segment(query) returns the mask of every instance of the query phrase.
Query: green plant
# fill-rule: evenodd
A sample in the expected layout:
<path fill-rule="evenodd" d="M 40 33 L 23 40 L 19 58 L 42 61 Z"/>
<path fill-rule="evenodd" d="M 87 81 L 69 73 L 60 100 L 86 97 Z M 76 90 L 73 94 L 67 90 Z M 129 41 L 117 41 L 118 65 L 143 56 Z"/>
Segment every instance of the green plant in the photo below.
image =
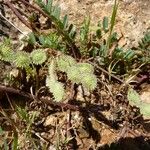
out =
<path fill-rule="evenodd" d="M 1 149 L 4 148 L 4 150 L 8 150 L 9 148 L 7 141 L 7 136 L 6 138 L 5 133 L 1 127 L 0 125 L 0 132 L 1 140 L 0 147 Z"/>
<path fill-rule="evenodd" d="M 0 60 L 5 61 L 11 62 L 14 58 L 14 52 L 12 50 L 12 46 L 10 40 L 11 39 L 3 39 L 5 40 L 1 43 L 0 44 Z"/>
<path fill-rule="evenodd" d="M 78 58 L 76 57 L 78 52 L 74 51 L 78 49 L 83 56 L 81 57 L 87 57 L 94 56 L 96 60 L 98 57 L 100 61 L 99 63 L 105 67 L 111 68 L 110 64 L 114 65 L 113 66 L 110 73 L 114 72 L 121 75 L 126 73 L 133 69 L 131 64 L 137 59 L 136 51 L 135 53 L 133 49 L 125 50 L 116 46 L 113 51 L 110 58 L 110 52 L 108 51 L 114 44 L 117 40 L 117 33 L 113 32 L 113 28 L 115 24 L 115 20 L 117 12 L 118 4 L 117 0 L 115 2 L 110 22 L 109 21 L 108 17 L 104 17 L 102 23 L 99 21 L 96 27 L 90 27 L 90 17 L 85 18 L 80 30 L 79 35 L 77 34 L 74 26 L 69 24 L 67 14 L 61 20 L 60 13 L 61 11 L 59 6 L 53 6 L 53 0 L 48 0 L 48 3 L 46 4 L 41 0 L 37 0 L 37 3 L 43 11 L 42 12 L 43 15 L 48 18 L 48 21 L 53 25 L 51 31 L 46 33 L 40 32 L 34 32 L 30 34 L 28 42 L 33 45 L 40 44 L 36 49 L 34 48 L 31 53 L 22 51 L 17 51 L 15 52 L 9 48 L 5 48 L 8 55 L 13 53 L 13 59 L 9 62 L 22 69 L 25 69 L 28 76 L 36 76 L 36 90 L 38 90 L 40 80 L 38 76 L 39 69 L 42 68 L 42 63 L 48 68 L 48 72 L 46 80 L 46 86 L 49 87 L 50 91 L 53 95 L 55 100 L 58 101 L 62 100 L 65 94 L 65 89 L 63 83 L 60 83 L 57 76 L 57 72 L 61 71 L 66 73 L 69 80 L 74 84 L 82 84 L 84 88 L 90 91 L 94 90 L 96 88 L 97 82 L 96 76 L 94 74 L 94 70 L 93 66 L 87 63 L 81 63 L 77 62 Z M 47 47 L 56 50 L 56 55 L 48 55 L 43 49 Z M 57 53 L 57 50 L 60 50 L 64 53 Z M 147 35 L 144 41 L 148 41 L 148 37 Z M 76 45 L 79 45 L 77 49 Z"/>
<path fill-rule="evenodd" d="M 119 2 L 116 1 L 118 0 L 115 0 L 113 8 L 113 10 L 111 18 L 110 26 L 109 30 L 109 34 L 106 44 L 106 49 L 105 56 L 109 55 L 109 49 L 111 45 L 112 41 L 111 43 L 113 30 L 115 24 L 116 16 L 119 3 Z"/>
<path fill-rule="evenodd" d="M 150 63 L 150 31 L 148 32 L 146 32 L 144 36 L 139 43 L 139 47 L 138 48 L 142 53 L 140 57 L 140 60 L 144 63 Z"/>
<path fill-rule="evenodd" d="M 73 116 L 70 110 L 66 112 L 66 109 L 71 109 L 79 111 L 85 110 L 88 113 L 95 113 L 95 110 L 99 110 L 99 106 L 97 100 L 101 97 L 100 92 L 101 83 L 107 88 L 111 96 L 113 97 L 112 89 L 107 85 L 108 81 L 103 75 L 103 73 L 109 76 L 109 81 L 113 82 L 112 77 L 124 84 L 120 87 L 129 86 L 127 97 L 131 106 L 135 106 L 139 108 L 143 116 L 150 116 L 150 105 L 141 101 L 138 93 L 130 87 L 130 83 L 133 78 L 136 77 L 143 65 L 149 63 L 149 47 L 150 37 L 148 32 L 139 43 L 139 47 L 137 48 L 126 49 L 118 46 L 119 39 L 117 34 L 114 30 L 115 22 L 119 2 L 116 0 L 113 9 L 112 15 L 110 19 L 105 16 L 102 20 L 98 22 L 96 26 L 91 26 L 91 21 L 90 16 L 85 18 L 81 26 L 77 31 L 74 25 L 69 23 L 67 14 L 61 18 L 61 11 L 59 6 L 53 6 L 53 1 L 49 0 L 45 1 L 41 0 L 37 0 L 38 8 L 30 18 L 31 23 L 39 17 L 33 18 L 37 11 L 47 19 L 44 25 L 48 25 L 46 31 L 42 28 L 32 29 L 32 33 L 29 34 L 28 39 L 25 39 L 26 44 L 21 51 L 12 46 L 10 39 L 5 39 L 0 45 L 0 61 L 6 62 L 12 68 L 18 71 L 19 77 L 14 77 L 15 83 L 20 83 L 18 87 L 20 88 L 22 93 L 27 92 L 34 101 L 30 104 L 32 110 L 32 104 L 37 104 L 38 107 L 39 102 L 50 104 L 52 111 L 52 116 L 58 109 L 53 108 L 53 104 L 61 108 L 61 105 L 66 114 L 63 124 L 57 117 L 56 121 L 48 119 L 48 123 L 54 121 L 54 125 L 47 125 L 51 127 L 48 132 L 53 130 L 53 126 L 55 131 L 52 141 L 53 140 L 57 141 L 52 144 L 56 145 L 56 149 L 67 147 L 69 149 L 73 139 L 78 135 L 78 131 L 84 127 L 86 127 L 88 117 L 85 116 L 83 111 L 83 117 L 76 120 L 77 115 Z M 49 142 L 46 137 L 33 132 L 36 125 L 32 126 L 43 109 L 39 109 L 36 111 L 30 111 L 25 108 L 17 107 L 16 112 L 18 118 L 21 123 L 23 123 L 23 129 L 19 130 L 13 133 L 12 149 L 21 149 L 19 146 L 21 140 L 19 138 L 21 131 L 24 140 L 29 141 L 33 148 L 39 149 L 41 147 L 37 147 L 37 142 L 39 145 L 39 139 L 47 143 L 43 149 L 48 149 Z M 2 148 L 9 149 L 6 138 L 0 127 L 0 134 L 4 136 L 4 140 Z M 76 121 L 83 120 L 82 128 L 76 129 Z M 76 101 L 81 94 L 87 101 L 76 103 Z M 48 110 L 48 114 L 44 115 L 44 123 L 47 119 L 49 114 L 49 107 Z M 49 101 L 46 97 L 51 96 L 55 102 Z M 49 129 L 50 128 L 42 122 L 39 127 L 43 124 L 45 129 Z M 68 103 L 62 103 L 63 100 L 68 100 Z M 44 112 L 48 108 L 44 106 Z M 97 70 L 93 67 L 102 68 Z M 59 112 L 56 116 L 60 117 Z M 98 71 L 101 70 L 102 73 Z"/>
<path fill-rule="evenodd" d="M 72 49 L 70 50 L 74 53 L 75 57 L 76 55 L 80 55 L 80 53 L 78 49 L 75 44 L 75 41 L 74 41 L 76 33 L 76 29 L 74 25 L 72 24 L 69 25 L 68 22 L 68 17 L 69 16 L 65 15 L 62 20 L 60 17 L 60 14 L 61 10 L 59 6 L 53 6 L 53 0 L 48 0 L 48 2 L 46 5 L 42 0 L 38 0 L 36 1 L 37 3 L 44 12 L 46 17 L 48 17 L 51 22 L 54 26 L 54 31 L 55 29 L 56 34 L 60 35 L 63 40 L 64 40 L 67 45 L 68 46 Z M 76 49 L 76 53 L 75 51 Z"/>
<path fill-rule="evenodd" d="M 136 68 L 136 64 L 133 68 L 134 61 L 138 58 L 136 51 L 131 49 L 125 50 L 119 47 L 114 43 L 118 42 L 117 33 L 113 31 L 116 16 L 119 2 L 115 1 L 112 14 L 110 22 L 108 17 L 104 17 L 102 23 L 99 20 L 97 26 L 90 27 L 90 17 L 85 18 L 81 27 L 79 30 L 79 34 L 76 33 L 75 27 L 72 23 L 69 26 L 67 14 L 62 19 L 60 15 L 61 11 L 59 6 L 53 6 L 53 0 L 48 0 L 47 4 L 41 0 L 37 0 L 36 2 L 42 10 L 41 12 L 44 16 L 48 18 L 48 22 L 52 25 L 50 31 L 45 33 L 43 32 L 33 31 L 29 36 L 28 42 L 34 46 L 38 47 L 40 48 L 33 48 L 32 53 L 21 51 L 17 51 L 15 52 L 7 46 L 5 46 L 10 44 L 5 44 L 1 49 L 1 60 L 9 61 L 5 57 L 13 56 L 10 62 L 17 67 L 21 68 L 26 70 L 26 73 L 32 76 L 36 76 L 36 91 L 39 87 L 39 71 L 42 67 L 43 63 L 48 70 L 48 74 L 46 74 L 46 85 L 50 90 L 53 94 L 55 100 L 58 101 L 62 100 L 65 94 L 65 89 L 63 83 L 60 83 L 58 79 L 57 72 L 61 71 L 66 73 L 68 79 L 74 84 L 82 84 L 84 88 L 90 91 L 94 90 L 96 88 L 97 82 L 96 76 L 94 74 L 94 70 L 93 66 L 87 63 L 79 63 L 78 61 L 80 58 L 78 54 L 82 54 L 83 58 L 94 56 L 94 61 L 96 60 L 101 65 L 109 69 L 109 72 L 118 74 L 123 75 L 130 72 L 131 70 Z M 149 43 L 149 35 L 146 34 L 141 43 L 139 47 L 147 48 L 147 43 Z M 50 48 L 55 50 L 55 54 L 48 55 L 44 50 L 44 48 Z M 110 49 L 114 46 L 111 54 Z M 59 54 L 58 50 L 64 52 Z"/>
<path fill-rule="evenodd" d="M 30 56 L 29 58 L 29 53 L 23 52 L 25 51 L 21 51 L 16 53 L 14 59 L 15 57 L 14 62 L 16 67 L 23 68 L 28 68 L 31 63 Z"/>
<path fill-rule="evenodd" d="M 61 72 L 65 72 L 67 74 L 68 78 L 72 83 L 81 84 L 83 85 L 83 87 L 90 91 L 94 90 L 96 87 L 97 83 L 97 79 L 95 75 L 94 74 L 94 70 L 93 66 L 87 63 L 79 63 L 72 57 L 68 55 L 62 54 L 58 55 L 53 58 L 53 56 L 49 56 L 48 61 L 49 59 L 50 63 L 46 63 L 47 57 L 47 56 L 46 52 L 42 49 L 35 49 L 30 53 L 29 53 L 22 51 L 17 51 L 15 54 L 13 50 L 10 51 L 14 54 L 13 59 L 10 63 L 21 69 L 25 69 L 27 74 L 31 74 L 31 76 L 38 76 L 38 72 L 33 72 L 36 68 L 38 65 L 42 65 L 45 62 L 47 67 L 48 65 L 48 73 L 46 81 L 46 86 L 48 86 L 50 90 L 53 94 L 55 100 L 57 101 L 61 101 L 64 97 L 65 93 L 64 85 L 61 83 L 57 81 L 57 77 L 56 72 L 61 71 Z M 36 84 L 37 82 L 36 89 L 38 90 L 39 83 L 39 79 L 37 77 L 36 79 Z M 2 49 L 4 52 L 8 50 L 8 48 L 4 49 L 5 48 Z"/>
<path fill-rule="evenodd" d="M 23 129 L 21 131 L 23 134 L 19 136 L 24 136 L 22 138 L 26 139 L 24 140 L 26 141 L 30 140 L 30 145 L 31 143 L 33 148 L 34 147 L 36 149 L 38 149 L 38 146 L 36 145 L 36 141 L 32 136 L 33 132 L 32 134 L 32 127 L 34 123 L 35 119 L 36 120 L 40 113 L 39 111 L 29 111 L 25 108 L 21 108 L 20 106 L 16 106 L 16 111 L 18 118 L 18 119 L 20 122 L 24 122 L 24 126 L 25 125 Z M 20 146 L 25 144 L 21 143 L 21 141 L 18 141 L 18 149 L 19 147 Z M 19 135 L 20 131 L 18 134 Z"/>
<path fill-rule="evenodd" d="M 33 70 L 32 72 L 31 68 L 34 69 L 36 65 L 41 65 L 46 61 L 47 57 L 46 52 L 40 49 L 35 49 L 30 53 L 23 51 L 16 51 L 16 52 L 11 48 L 10 43 L 8 45 L 7 40 L 5 41 L 3 41 L 0 45 L 0 51 L 1 61 L 7 62 L 11 64 L 12 66 L 17 68 L 17 67 L 21 69 L 24 69 L 28 72 L 26 73 L 33 73 Z M 30 74 L 32 75 L 34 74 Z"/>
<path fill-rule="evenodd" d="M 28 53 L 24 51 L 18 51 L 14 52 L 14 51 L 11 47 L 10 41 L 9 39 L 9 44 L 6 40 L 1 43 L 0 44 L 0 58 L 1 56 L 0 60 L 11 63 L 13 64 L 13 62 L 15 66 L 21 68 L 28 68 L 31 64 L 36 65 L 41 65 L 46 61 L 47 57 L 46 52 L 41 49 L 36 49 L 34 50 L 30 53 Z"/>
<path fill-rule="evenodd" d="M 42 64 L 46 61 L 47 57 L 46 53 L 42 50 L 44 49 L 37 49 L 33 51 L 32 51 L 30 55 L 31 60 L 33 64 L 37 65 L 41 65 Z"/>
<path fill-rule="evenodd" d="M 65 93 L 64 90 L 63 84 L 57 81 L 57 77 L 55 71 L 55 64 L 53 59 L 50 65 L 48 71 L 49 73 L 46 79 L 46 86 L 49 87 L 50 92 L 52 92 L 55 100 L 57 101 L 61 101 L 63 98 Z"/>
<path fill-rule="evenodd" d="M 129 87 L 127 97 L 129 101 L 129 103 L 131 106 L 135 106 L 139 107 L 141 112 L 143 115 L 143 116 L 148 117 L 150 116 L 150 104 L 148 103 L 142 102 L 139 95 L 134 89 L 130 88 Z"/>
<path fill-rule="evenodd" d="M 53 94 L 55 101 L 61 101 L 63 98 L 65 94 L 65 92 L 63 84 L 57 81 L 57 77 L 56 72 L 59 71 L 65 72 L 67 74 L 68 78 L 72 83 L 81 84 L 83 85 L 83 87 L 90 91 L 94 90 L 96 88 L 97 84 L 97 79 L 95 75 L 92 73 L 94 73 L 94 69 L 93 66 L 87 63 L 78 63 L 71 57 L 63 54 L 61 55 L 51 61 L 48 72 L 50 73 L 47 76 L 46 82 L 46 86 L 49 87 L 50 90 Z"/>
<path fill-rule="evenodd" d="M 144 36 L 139 43 L 139 46 L 141 49 L 150 51 L 150 31 L 148 32 L 146 32 Z"/>

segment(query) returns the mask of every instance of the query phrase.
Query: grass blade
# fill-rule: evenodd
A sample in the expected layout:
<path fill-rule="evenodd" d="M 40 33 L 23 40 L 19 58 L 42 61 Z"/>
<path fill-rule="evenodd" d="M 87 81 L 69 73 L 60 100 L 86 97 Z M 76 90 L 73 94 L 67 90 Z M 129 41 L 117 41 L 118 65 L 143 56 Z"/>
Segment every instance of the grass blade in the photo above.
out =
<path fill-rule="evenodd" d="M 119 2 L 116 1 L 118 0 L 115 0 L 114 7 L 113 5 L 113 10 L 111 18 L 111 20 L 110 25 L 111 23 L 109 30 L 109 34 L 106 45 L 105 58 L 109 53 L 109 51 L 108 51 L 110 47 L 111 41 L 112 33 L 115 23 L 117 13 Z"/>
<path fill-rule="evenodd" d="M 108 24 L 109 20 L 108 22 L 108 17 L 104 17 L 103 20 L 103 29 L 105 33 L 108 31 Z"/>
<path fill-rule="evenodd" d="M 17 150 L 18 142 L 18 133 L 16 131 L 14 134 L 14 138 L 12 146 L 12 150 Z"/>

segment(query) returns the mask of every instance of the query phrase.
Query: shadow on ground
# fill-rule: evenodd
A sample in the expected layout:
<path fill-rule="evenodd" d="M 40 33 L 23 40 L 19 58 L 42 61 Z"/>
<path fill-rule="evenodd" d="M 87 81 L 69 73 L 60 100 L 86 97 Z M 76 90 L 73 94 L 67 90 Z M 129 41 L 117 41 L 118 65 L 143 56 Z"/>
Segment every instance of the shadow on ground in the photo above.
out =
<path fill-rule="evenodd" d="M 107 144 L 103 146 L 98 148 L 98 150 L 150 150 L 150 140 L 148 140 L 146 141 L 144 137 L 140 136 L 140 137 L 133 138 L 129 137 L 125 138 L 121 138 L 118 142 L 114 143 L 110 144 L 112 145 L 107 145 Z"/>

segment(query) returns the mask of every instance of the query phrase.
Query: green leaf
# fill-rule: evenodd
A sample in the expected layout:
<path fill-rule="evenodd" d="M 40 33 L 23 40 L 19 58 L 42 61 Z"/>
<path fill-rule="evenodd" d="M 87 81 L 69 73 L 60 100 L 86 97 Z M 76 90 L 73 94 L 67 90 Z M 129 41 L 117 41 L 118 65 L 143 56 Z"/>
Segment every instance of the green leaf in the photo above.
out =
<path fill-rule="evenodd" d="M 68 30 L 69 37 L 72 39 L 75 37 L 76 33 L 76 29 L 74 25 L 72 24 L 70 24 Z"/>
<path fill-rule="evenodd" d="M 0 127 L 0 135 L 4 134 L 3 133 L 3 130 L 1 126 Z"/>
<path fill-rule="evenodd" d="M 143 51 L 148 50 L 148 47 L 150 47 L 150 32 L 147 32 L 144 36 L 139 43 L 139 47 L 143 49 L 141 50 L 145 50 Z M 149 50 L 150 50 L 150 49 L 149 48 Z"/>
<path fill-rule="evenodd" d="M 54 6 L 53 9 L 52 14 L 55 18 L 59 19 L 60 17 L 61 8 L 58 6 Z"/>
<path fill-rule="evenodd" d="M 41 0 L 36 0 L 36 3 L 44 10 L 48 12 L 46 9 L 44 2 Z"/>
<path fill-rule="evenodd" d="M 104 17 L 103 20 L 103 29 L 106 33 L 107 32 L 109 27 L 108 26 L 108 17 Z"/>
<path fill-rule="evenodd" d="M 48 0 L 46 7 L 47 10 L 50 14 L 52 9 L 53 0 Z"/>
<path fill-rule="evenodd" d="M 27 110 L 17 106 L 17 112 L 20 118 L 28 123 L 29 123 L 29 115 L 27 111 Z"/>
<path fill-rule="evenodd" d="M 45 43 L 45 39 L 43 35 L 40 35 L 39 38 L 40 44 L 45 45 L 43 46 L 47 45 Z"/>
<path fill-rule="evenodd" d="M 4 140 L 4 150 L 9 150 L 9 143 L 8 145 L 7 140 Z"/>
<path fill-rule="evenodd" d="M 15 132 L 13 138 L 12 150 L 17 150 L 18 144 L 18 134 L 19 133 Z"/>
<path fill-rule="evenodd" d="M 111 36 L 111 43 L 116 42 L 117 42 L 118 38 L 117 40 L 117 33 L 115 32 L 113 32 Z"/>
<path fill-rule="evenodd" d="M 88 40 L 89 29 L 90 23 L 90 17 L 86 17 L 88 18 L 85 18 L 80 31 L 80 39 L 83 43 L 84 42 Z"/>
<path fill-rule="evenodd" d="M 68 26 L 68 15 L 65 15 L 63 19 L 63 24 L 65 30 Z"/>
<path fill-rule="evenodd" d="M 134 56 L 135 56 L 135 52 L 133 50 L 129 49 L 124 55 L 123 59 L 126 59 L 127 61 L 131 61 Z"/>
<path fill-rule="evenodd" d="M 113 10 L 111 18 L 111 23 L 110 21 L 111 24 L 110 31 L 112 31 L 115 24 L 116 17 L 119 3 L 117 3 L 117 0 L 115 0 L 115 3 L 113 7 Z"/>
<path fill-rule="evenodd" d="M 146 103 L 140 103 L 142 104 L 138 107 L 140 107 L 140 112 L 144 115 L 142 116 L 149 117 L 150 117 L 150 104 Z"/>
<path fill-rule="evenodd" d="M 139 106 L 141 102 L 140 96 L 139 95 L 134 89 L 130 88 L 128 90 L 127 97 L 130 105 L 135 106 L 133 105 L 138 106 Z"/>
<path fill-rule="evenodd" d="M 111 16 L 111 20 L 110 24 L 111 24 L 109 28 L 109 35 L 107 39 L 106 48 L 105 55 L 106 57 L 109 53 L 109 50 L 111 43 L 112 34 L 116 19 L 117 12 L 119 3 L 119 0 L 117 4 L 117 0 L 115 0 L 113 8 L 113 11 Z"/>
<path fill-rule="evenodd" d="M 141 115 L 142 113 L 144 117 L 150 117 L 150 104 L 149 103 L 145 103 L 141 101 L 139 94 L 134 90 L 131 88 L 129 88 L 128 92 L 127 97 L 129 101 L 129 104 L 132 106 L 136 106 L 140 108 Z"/>
<path fill-rule="evenodd" d="M 98 39 L 101 39 L 102 37 L 101 24 L 99 20 L 97 27 L 99 28 L 96 30 L 96 35 Z"/>
<path fill-rule="evenodd" d="M 59 37 L 60 36 L 56 35 L 56 33 L 51 33 L 47 35 L 40 35 L 39 37 L 40 45 L 41 43 L 42 47 L 46 48 L 49 47 L 47 48 L 57 49 L 59 45 Z"/>
<path fill-rule="evenodd" d="M 29 35 L 29 39 L 28 40 L 29 44 L 30 44 L 34 45 L 36 42 L 36 38 L 34 34 L 35 33 L 30 33 Z"/>
<path fill-rule="evenodd" d="M 95 89 L 97 85 L 97 79 L 95 75 L 93 74 L 94 70 L 93 66 L 91 64 L 85 63 L 79 63 L 75 64 L 76 65 L 70 67 L 67 71 L 67 73 L 68 79 L 72 81 L 72 82 L 77 84 L 82 83 L 82 84 L 87 90 L 91 91 Z"/>
<path fill-rule="evenodd" d="M 106 45 L 104 45 L 102 44 L 99 49 L 99 56 L 104 57 L 105 55 L 106 49 Z"/>
<path fill-rule="evenodd" d="M 74 39 L 76 34 L 76 27 L 74 25 L 69 34 L 69 36 L 73 39 Z"/>
<path fill-rule="evenodd" d="M 64 28 L 64 26 L 63 22 L 60 18 L 60 11 L 61 11 L 60 7 L 56 6 L 52 6 L 51 12 L 50 14 L 46 7 L 44 3 L 40 0 L 37 0 L 37 3 L 42 10 L 46 13 L 48 18 L 50 19 L 53 24 L 55 29 L 56 29 L 57 33 L 57 35 L 61 36 L 66 44 L 70 46 L 71 47 L 76 47 L 76 45 L 74 39 L 76 34 L 75 29 L 75 27 L 72 28 L 74 29 L 70 28 L 73 29 L 69 31 Z M 79 55 L 80 55 L 80 52 L 78 48 L 77 50 Z"/>

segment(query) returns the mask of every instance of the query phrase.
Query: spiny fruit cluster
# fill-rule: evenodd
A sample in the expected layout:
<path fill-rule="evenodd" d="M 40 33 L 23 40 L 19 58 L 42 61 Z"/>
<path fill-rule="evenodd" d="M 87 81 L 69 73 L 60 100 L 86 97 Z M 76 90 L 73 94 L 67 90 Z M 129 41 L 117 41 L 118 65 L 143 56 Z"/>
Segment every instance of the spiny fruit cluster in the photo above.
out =
<path fill-rule="evenodd" d="M 31 64 L 40 65 L 46 61 L 47 57 L 46 52 L 41 49 L 36 49 L 34 50 L 30 53 L 28 53 L 24 51 L 20 51 L 14 52 L 11 47 L 11 46 L 4 42 L 1 44 L 0 45 L 0 60 L 5 61 L 11 63 L 13 63 L 16 67 L 23 68 L 29 68 L 30 63 Z"/>
<path fill-rule="evenodd" d="M 63 84 L 57 81 L 56 73 L 54 72 L 58 71 L 58 70 L 66 73 L 68 78 L 72 83 L 81 84 L 82 84 L 84 88 L 90 91 L 94 90 L 96 87 L 97 83 L 97 79 L 95 75 L 94 74 L 94 68 L 91 64 L 87 63 L 77 63 L 75 59 L 73 57 L 66 55 L 61 55 L 52 60 L 52 61 L 49 67 L 49 73 L 46 80 L 46 86 L 49 87 L 50 91 L 51 93 L 52 91 L 55 100 L 57 101 L 61 101 L 63 98 L 65 93 Z"/>

